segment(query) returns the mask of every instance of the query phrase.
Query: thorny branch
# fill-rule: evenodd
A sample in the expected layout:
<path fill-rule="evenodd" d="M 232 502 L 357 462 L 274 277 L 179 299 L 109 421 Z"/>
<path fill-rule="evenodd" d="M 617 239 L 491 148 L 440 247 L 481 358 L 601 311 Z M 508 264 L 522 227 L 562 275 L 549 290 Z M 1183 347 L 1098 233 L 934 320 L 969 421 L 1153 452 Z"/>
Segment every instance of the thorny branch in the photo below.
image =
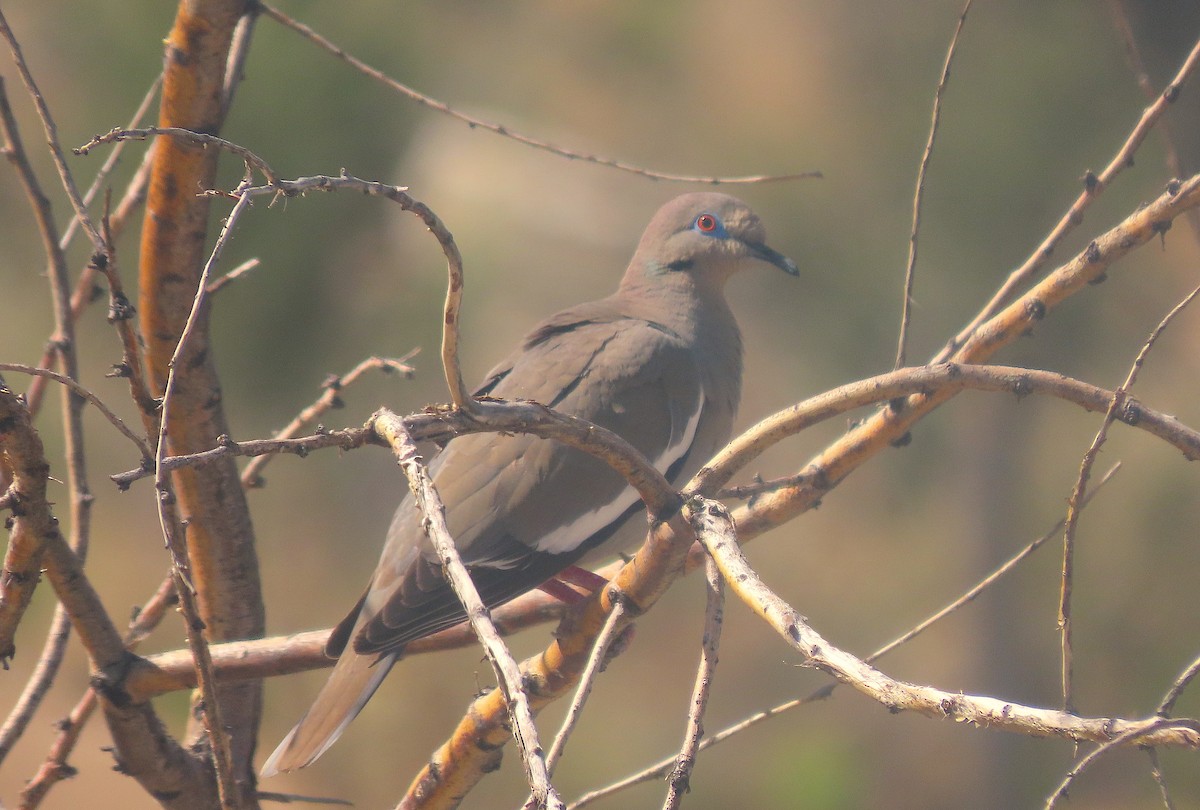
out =
<path fill-rule="evenodd" d="M 906 362 L 910 310 L 912 306 L 922 209 L 926 179 L 939 127 L 943 95 L 948 84 L 952 63 L 963 28 L 973 0 L 966 0 L 948 48 L 940 78 L 935 93 L 928 139 L 920 162 L 913 201 L 913 212 L 901 307 L 901 318 L 894 369 L 902 368 Z"/>
<path fill-rule="evenodd" d="M 1062 711 L 1030 707 L 992 697 L 948 692 L 895 680 L 828 642 L 790 605 L 771 590 L 743 556 L 729 513 L 718 503 L 698 498 L 690 500 L 685 508 L 690 520 L 705 527 L 697 536 L 716 561 L 726 582 L 740 599 L 802 656 L 806 666 L 816 668 L 872 698 L 893 712 L 911 710 L 927 716 L 1023 734 L 1052 735 L 1077 741 L 1128 742 L 1131 734 L 1144 744 L 1171 745 L 1200 750 L 1200 721 L 1181 719 L 1163 725 L 1161 717 L 1135 721 L 1079 717 Z"/>
<path fill-rule="evenodd" d="M 1101 426 L 1083 457 L 1077 479 L 1069 498 L 1063 538 L 1063 556 L 1058 617 L 1061 643 L 1061 683 L 1064 710 L 1073 711 L 1073 692 L 1072 600 L 1075 539 L 1081 504 L 1085 498 L 1092 467 L 1107 437 L 1109 428 L 1125 407 L 1129 393 L 1148 354 L 1168 325 L 1200 292 L 1199 286 L 1170 310 L 1153 330 L 1137 355 L 1124 381 L 1113 394 L 1111 402 L 1105 413 Z"/>
<path fill-rule="evenodd" d="M 1030 281 L 1049 260 L 1054 251 L 1069 232 L 1082 223 L 1084 213 L 1121 171 L 1132 165 L 1134 155 L 1149 133 L 1179 96 L 1183 86 L 1200 63 L 1200 40 L 1197 41 L 1178 72 L 1168 85 L 1143 112 L 1141 117 L 1126 140 L 1105 168 L 1098 174 L 1088 171 L 1084 176 L 1084 189 L 1044 240 L 1022 265 L 1013 271 L 1000 288 L 966 327 L 962 330 L 938 353 L 933 362 L 939 362 L 953 358 L 980 328 L 1002 310 L 1020 286 Z"/>
<path fill-rule="evenodd" d="M 512 732 L 522 756 L 527 779 L 539 809 L 560 810 L 565 806 L 552 784 L 530 704 L 517 663 L 508 650 L 490 619 L 488 610 L 478 592 L 458 552 L 446 521 L 444 505 L 418 454 L 416 446 L 400 418 L 388 412 L 381 412 L 372 419 L 375 429 L 391 446 L 408 480 L 410 490 L 423 517 L 422 526 L 441 560 L 444 572 L 466 613 L 468 621 L 483 647 L 492 666 L 512 720 Z"/>
<path fill-rule="evenodd" d="M 715 185 L 720 184 L 752 184 L 803 179 L 820 178 L 822 173 L 815 171 L 777 175 L 757 175 L 738 177 L 705 177 L 673 174 L 650 170 L 617 160 L 580 152 L 540 140 L 520 133 L 508 127 L 463 113 L 436 99 L 408 87 L 358 59 L 307 26 L 260 0 L 259 5 L 265 15 L 302 36 L 362 73 L 423 106 L 451 117 L 471 127 L 495 133 L 529 147 L 567 158 L 619 170 L 650 179 Z"/>

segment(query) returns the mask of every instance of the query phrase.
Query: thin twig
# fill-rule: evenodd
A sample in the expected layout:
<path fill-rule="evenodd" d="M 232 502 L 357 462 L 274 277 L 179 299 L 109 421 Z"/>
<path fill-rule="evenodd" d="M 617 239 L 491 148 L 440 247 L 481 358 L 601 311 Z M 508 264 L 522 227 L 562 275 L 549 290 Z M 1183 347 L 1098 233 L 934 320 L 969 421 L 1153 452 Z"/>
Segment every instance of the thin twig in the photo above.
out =
<path fill-rule="evenodd" d="M 100 413 L 124 436 L 132 442 L 145 459 L 153 458 L 153 453 L 144 439 L 138 435 L 95 394 L 89 389 L 72 379 L 49 369 L 30 366 L 23 364 L 0 362 L 0 372 L 12 372 L 26 374 L 37 377 L 44 377 L 62 385 L 78 396 L 95 406 Z"/>
<path fill-rule="evenodd" d="M 709 557 L 705 562 L 706 596 L 705 623 L 700 660 L 690 700 L 683 742 L 674 766 L 668 777 L 668 792 L 663 806 L 665 810 L 677 810 L 682 801 L 683 794 L 690 791 L 690 778 L 704 731 L 703 720 L 718 659 L 718 652 L 723 620 L 725 595 L 724 582 L 715 562 Z M 703 527 L 692 524 L 698 536 Z"/>
<path fill-rule="evenodd" d="M 312 29 L 264 2 L 259 2 L 259 6 L 267 16 L 302 36 L 362 73 L 417 103 L 476 128 L 497 134 L 533 148 L 563 157 L 619 170 L 654 180 L 709 184 L 752 184 L 822 177 L 819 171 L 774 175 L 757 175 L 736 177 L 694 176 L 666 173 L 647 169 L 612 159 L 580 152 L 546 142 L 518 132 L 505 125 L 495 123 L 463 113 L 436 99 L 412 89 L 353 56 Z"/>
<path fill-rule="evenodd" d="M 262 174 L 270 185 L 277 185 L 280 180 L 268 163 L 248 148 L 216 136 L 178 127 L 155 127 L 131 129 L 114 128 L 105 134 L 93 136 L 91 140 L 73 150 L 75 154 L 85 156 L 98 146 L 132 140 L 145 140 L 154 136 L 169 136 L 183 142 L 205 147 L 214 146 L 227 151 L 241 158 L 247 168 L 247 175 L 243 178 L 244 182 L 248 180 L 250 171 L 256 170 Z"/>
<path fill-rule="evenodd" d="M 74 208 L 81 225 L 87 233 L 95 250 L 103 252 L 107 249 L 102 238 L 89 216 L 73 177 L 67 165 L 58 135 L 56 125 L 48 107 L 25 61 L 20 46 L 0 9 L 0 35 L 8 42 L 19 74 L 33 101 L 44 130 L 48 149 L 58 171 L 64 188 Z"/>
<path fill-rule="evenodd" d="M 761 494 L 785 487 L 797 486 L 805 482 L 808 475 L 805 471 L 777 478 L 766 480 L 757 477 L 751 483 L 747 484 L 722 488 L 716 495 L 717 499 L 722 500 L 734 499 L 751 500 Z"/>
<path fill-rule="evenodd" d="M 972 0 L 966 0 L 947 51 L 941 75 L 935 93 L 929 135 L 920 164 L 913 201 L 913 215 L 908 258 L 905 272 L 904 293 L 902 303 L 902 312 L 897 351 L 894 368 L 899 369 L 905 365 L 910 317 L 910 309 L 912 305 L 921 218 L 921 210 L 925 189 L 925 182 L 939 126 L 942 100 L 944 92 L 949 80 L 951 66 Z"/>
<path fill-rule="evenodd" d="M 317 400 L 305 408 L 286 426 L 275 433 L 272 439 L 277 441 L 294 438 L 306 427 L 330 410 L 342 406 L 341 393 L 345 387 L 354 383 L 367 371 L 378 370 L 386 373 L 397 372 L 409 379 L 416 371 L 408 362 L 420 349 L 413 349 L 403 356 L 395 359 L 372 356 L 362 361 L 344 375 L 332 375 L 322 383 L 323 392 Z M 265 483 L 261 474 L 264 467 L 274 458 L 275 454 L 264 454 L 256 457 L 245 467 L 240 477 L 243 485 L 249 488 L 261 487 Z"/>
<path fill-rule="evenodd" d="M 55 605 L 50 626 L 43 644 L 43 648 L 28 679 L 0 728 L 0 765 L 4 762 L 8 754 L 23 735 L 52 685 L 60 667 L 65 646 L 70 638 L 70 618 L 60 603 Z"/>
<path fill-rule="evenodd" d="M 245 12 L 238 21 L 231 38 L 221 90 L 221 101 L 220 120 L 225 121 L 232 107 L 237 88 L 244 78 L 244 65 L 249 56 L 253 35 L 260 10 L 256 3 L 247 3 Z"/>
<path fill-rule="evenodd" d="M 240 264 L 227 273 L 212 281 L 208 286 L 208 294 L 212 296 L 228 285 L 260 266 L 261 262 L 258 258 L 251 258 Z"/>
<path fill-rule="evenodd" d="M 464 279 L 462 256 L 452 234 L 437 214 L 424 203 L 410 196 L 405 188 L 360 179 L 344 173 L 338 177 L 320 176 L 298 178 L 293 181 L 277 181 L 268 186 L 241 188 L 237 193 L 241 196 L 255 196 L 265 194 L 301 195 L 307 192 L 351 189 L 375 196 L 382 196 L 400 205 L 402 209 L 417 216 L 438 241 L 447 260 L 448 283 L 443 315 L 441 358 L 451 400 L 456 408 L 473 413 L 477 411 L 478 405 L 472 398 L 463 378 L 458 352 L 460 329 L 459 325 Z"/>
<path fill-rule="evenodd" d="M 1064 710 L 1073 711 L 1073 685 L 1072 604 L 1074 548 L 1081 503 L 1085 495 L 1091 471 L 1100 450 L 1107 438 L 1108 429 L 1123 409 L 1130 391 L 1149 352 L 1168 325 L 1200 292 L 1199 286 L 1172 308 L 1153 330 L 1137 355 L 1123 383 L 1114 393 L 1101 425 L 1081 462 L 1078 476 L 1069 499 L 1063 537 L 1063 555 L 1058 618 L 1061 646 L 1061 684 Z"/>
<path fill-rule="evenodd" d="M 1165 775 L 1161 767 L 1157 750 L 1158 749 L 1152 748 L 1145 749 L 1151 765 L 1151 775 L 1159 789 L 1160 794 L 1165 810 L 1175 810 L 1175 805 L 1171 798 Z"/>
<path fill-rule="evenodd" d="M 701 521 L 709 525 L 698 538 L 716 561 L 727 584 L 746 605 L 804 659 L 803 665 L 823 672 L 852 687 L 893 712 L 914 711 L 925 716 L 988 728 L 1036 736 L 1051 735 L 1081 741 L 1109 742 L 1131 731 L 1138 731 L 1137 741 L 1147 745 L 1172 745 L 1188 748 L 1200 748 L 1200 721 L 1181 718 L 1163 727 L 1161 718 L 1129 721 L 1111 718 L 1086 718 L 1056 710 L 1026 706 L 988 696 L 946 691 L 896 680 L 827 641 L 788 603 L 772 591 L 748 563 L 740 547 L 734 525 L 724 505 L 696 497 L 689 500 L 684 508 L 689 521 Z"/>
<path fill-rule="evenodd" d="M 674 754 L 638 772 L 606 786 L 587 792 L 568 805 L 567 810 L 578 810 L 639 784 L 654 780 L 660 780 L 668 776 L 678 761 L 678 755 Z M 754 714 L 718 732 L 705 737 L 698 747 L 698 751 L 704 751 L 760 723 L 778 716 L 803 704 L 804 700 L 796 699 Z"/>
<path fill-rule="evenodd" d="M 614 598 L 614 606 L 594 647 L 578 684 L 574 697 L 561 726 L 546 756 L 547 773 L 552 776 L 557 765 L 561 758 L 567 742 L 577 725 L 596 678 L 607 660 L 609 649 L 616 637 L 618 627 L 622 626 L 626 612 L 626 604 L 624 600 Z"/>
<path fill-rule="evenodd" d="M 89 187 L 82 197 L 83 206 L 90 206 L 96 195 L 119 161 L 125 147 L 124 143 L 118 143 L 110 152 L 93 179 Z M 161 87 L 163 78 L 161 72 L 151 84 L 127 125 L 128 129 L 136 128 L 149 111 Z M 73 217 L 67 226 L 60 241 L 60 246 L 65 250 L 68 246 L 80 222 L 77 217 Z"/>
<path fill-rule="evenodd" d="M 1084 189 L 1036 250 L 1008 278 L 990 300 L 963 330 L 958 333 L 936 356 L 932 362 L 939 362 L 955 355 L 961 347 L 971 339 L 982 325 L 998 313 L 1006 305 L 1017 288 L 1029 281 L 1048 260 L 1064 237 L 1083 221 L 1084 212 L 1121 171 L 1132 165 L 1134 155 L 1150 131 L 1180 94 L 1183 86 L 1200 62 L 1200 40 L 1198 40 L 1176 75 L 1154 102 L 1145 108 L 1139 120 L 1124 143 L 1105 169 L 1098 175 L 1088 171 L 1084 178 Z"/>
<path fill-rule="evenodd" d="M 256 796 L 258 800 L 287 804 L 303 804 L 341 806 L 353 806 L 353 802 L 339 798 L 314 796 L 268 791 L 257 791 Z"/>
<path fill-rule="evenodd" d="M 900 636 L 884 645 L 862 660 L 867 663 L 872 663 L 913 639 L 933 625 L 972 601 L 1006 575 L 1041 546 L 1060 533 L 1064 519 L 1060 518 L 1054 527 L 1032 542 L 951 603 Z M 793 699 L 765 710 L 757 712 L 703 739 L 697 751 L 704 751 L 761 723 L 775 718 L 794 709 L 828 698 L 839 684 L 836 680 L 800 698 Z M 668 776 L 676 764 L 677 756 L 670 756 L 618 781 L 584 794 L 568 806 L 568 810 L 576 810 L 638 784 Z M 1119 469 L 1119 464 L 1112 467 L 1098 484 L 1089 492 L 1085 505 L 1090 502 Z M 706 564 L 711 558 L 705 551 L 704 556 Z M 1195 664 L 1200 669 L 1200 658 Z"/>
<path fill-rule="evenodd" d="M 416 503 L 423 517 L 422 526 L 441 560 L 444 572 L 464 608 L 467 618 L 485 650 L 496 674 L 498 685 L 508 706 L 513 726 L 513 734 L 522 756 L 528 782 L 539 808 L 564 808 L 564 804 L 551 783 L 528 697 L 522 684 L 520 669 L 490 619 L 488 610 L 478 593 L 456 548 L 445 519 L 445 508 L 426 470 L 411 436 L 400 418 L 385 412 L 375 417 L 376 430 L 391 446 L 407 478 Z"/>
<path fill-rule="evenodd" d="M 1052 528 L 1037 539 L 1031 542 L 952 602 L 936 612 L 902 635 L 880 648 L 864 659 L 868 663 L 872 663 L 898 647 L 910 641 L 933 625 L 970 603 L 1014 569 L 1043 545 L 1062 531 L 1066 518 L 1061 518 Z M 1118 463 L 1109 469 L 1092 491 L 1088 492 L 1080 504 L 1081 509 L 1086 507 L 1100 490 L 1116 473 L 1122 466 Z"/>
<path fill-rule="evenodd" d="M 155 449 L 155 483 L 160 523 L 171 557 L 181 609 L 187 625 L 188 646 L 192 651 L 203 703 L 202 719 L 211 747 L 219 799 L 223 807 L 236 807 L 238 794 L 230 740 L 221 717 L 221 710 L 206 636 L 190 575 L 189 551 L 184 536 L 169 475 L 162 462 L 166 454 L 171 406 L 182 358 L 190 342 L 197 333 L 200 315 L 206 305 L 208 280 L 238 219 L 250 202 L 250 197 L 244 196 L 239 198 L 224 223 L 208 260 L 202 270 L 189 314 L 172 356 L 162 398 L 160 426 Z"/>
<path fill-rule="evenodd" d="M 109 292 L 108 322 L 115 327 L 122 346 L 122 361 L 113 367 L 108 376 L 125 378 L 128 382 L 131 398 L 140 411 L 141 420 L 147 435 L 156 435 L 160 429 L 158 408 L 160 401 L 152 395 L 147 381 L 142 353 L 142 337 L 133 324 L 135 310 L 124 290 L 119 272 L 114 238 L 107 207 L 102 220 L 102 227 L 106 241 L 111 247 L 107 256 L 98 253 L 93 263 L 99 263 L 108 282 Z"/>
<path fill-rule="evenodd" d="M 1122 40 L 1136 83 L 1148 101 L 1154 102 L 1157 95 L 1143 60 L 1131 26 L 1125 0 L 1109 0 L 1115 26 Z M 1170 117 L 1164 117 L 1159 126 L 1166 153 L 1166 164 L 1174 177 L 1182 177 L 1184 173 L 1183 163 L 1180 158 L 1173 126 Z M 1195 237 L 1200 241 L 1200 212 L 1194 209 L 1188 212 L 1187 219 Z"/>
<path fill-rule="evenodd" d="M 1173 713 L 1175 704 L 1186 688 L 1200 673 L 1200 657 L 1196 657 L 1181 674 L 1164 697 L 1155 713 L 1161 716 L 1168 716 Z"/>
<path fill-rule="evenodd" d="M 371 442 L 370 431 L 364 428 L 350 428 L 323 432 L 309 436 L 290 439 L 270 439 L 236 442 L 227 436 L 217 436 L 217 446 L 208 450 L 186 455 L 166 457 L 162 459 L 162 469 L 171 472 L 188 467 L 203 466 L 227 457 L 258 457 L 286 453 L 304 457 L 314 450 L 331 447 L 347 450 L 354 449 Z M 123 491 L 137 481 L 154 475 L 154 469 L 151 464 L 111 475 L 110 479 Z"/>
<path fill-rule="evenodd" d="M 1023 397 L 1031 395 L 1052 396 L 1092 412 L 1103 412 L 1112 401 L 1113 392 L 1057 373 L 1016 367 L 944 364 L 940 366 L 903 369 L 841 386 L 769 416 L 730 442 L 697 476 L 695 490 L 708 492 L 721 485 L 773 445 L 820 422 L 859 408 L 918 392 L 993 391 Z M 535 403 L 489 401 L 480 403 L 481 414 L 469 417 L 452 411 L 436 410 L 405 416 L 406 426 L 418 440 L 446 441 L 458 435 L 484 431 L 528 432 L 566 442 L 621 468 L 643 497 L 656 497 L 649 491 L 656 473 L 650 465 L 636 465 L 637 452 L 617 449 L 627 445 L 618 437 L 583 420 L 553 412 Z M 235 441 L 225 436 L 209 451 L 163 458 L 163 465 L 170 471 L 211 462 L 223 456 L 251 457 L 286 452 L 302 456 L 328 446 L 351 450 L 370 442 L 368 428 L 346 428 L 298 438 Z M 1200 460 L 1200 432 L 1129 397 L 1121 421 L 1129 426 L 1143 430 L 1177 448 L 1188 460 Z M 109 476 L 119 486 L 124 488 L 152 473 L 140 467 Z M 817 470 L 786 480 L 808 481 L 819 477 Z"/>
<path fill-rule="evenodd" d="M 154 151 L 151 147 L 144 152 L 143 159 L 116 208 L 109 217 L 109 231 L 112 235 L 108 245 L 115 247 L 115 238 L 122 233 L 132 214 L 145 200 Z M 99 297 L 96 282 L 101 267 L 96 254 L 87 263 L 77 279 L 71 298 L 71 317 L 77 321 L 87 307 Z M 31 413 L 36 415 L 40 409 L 41 398 L 45 388 L 46 378 L 36 377 L 26 393 Z M 54 343 L 51 339 L 37 365 L 48 368 L 55 358 Z M 77 225 L 78 220 L 72 217 L 71 226 Z"/>
<path fill-rule="evenodd" d="M 1045 803 L 1046 810 L 1052 810 L 1057 804 L 1059 800 L 1067 797 L 1070 787 L 1079 776 L 1104 755 L 1162 731 L 1177 730 L 1200 732 L 1200 725 L 1196 721 L 1165 718 L 1157 718 L 1138 727 L 1129 729 L 1118 734 L 1098 746 L 1084 757 L 1070 770 Z"/>

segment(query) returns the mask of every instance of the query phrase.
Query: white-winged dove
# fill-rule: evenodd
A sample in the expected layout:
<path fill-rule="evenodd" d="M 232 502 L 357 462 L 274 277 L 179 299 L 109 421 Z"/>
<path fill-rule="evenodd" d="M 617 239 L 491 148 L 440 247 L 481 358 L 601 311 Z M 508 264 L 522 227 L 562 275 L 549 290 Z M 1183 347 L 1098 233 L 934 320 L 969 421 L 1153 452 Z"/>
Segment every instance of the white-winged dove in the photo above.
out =
<path fill-rule="evenodd" d="M 653 216 L 614 295 L 562 311 L 538 325 L 511 356 L 491 371 L 475 395 L 532 400 L 615 431 L 641 452 L 675 485 L 681 485 L 728 440 L 741 390 L 742 347 L 739 329 L 722 292 L 726 279 L 753 260 L 766 261 L 796 276 L 795 263 L 766 245 L 761 220 L 741 201 L 721 193 L 690 193 L 668 202 Z M 457 438 L 436 458 L 430 470 L 446 506 L 447 523 L 480 594 L 493 607 L 537 587 L 603 546 L 610 553 L 632 545 L 645 536 L 646 522 L 632 519 L 642 509 L 638 496 L 620 475 L 589 455 L 554 442 L 523 435 L 476 434 Z M 262 767 L 264 777 L 308 765 L 330 747 L 369 699 L 408 643 L 458 623 L 466 617 L 423 531 L 411 497 L 401 504 L 392 522 L 381 559 L 364 595 L 328 639 L 326 653 L 339 660 L 313 705 Z"/>

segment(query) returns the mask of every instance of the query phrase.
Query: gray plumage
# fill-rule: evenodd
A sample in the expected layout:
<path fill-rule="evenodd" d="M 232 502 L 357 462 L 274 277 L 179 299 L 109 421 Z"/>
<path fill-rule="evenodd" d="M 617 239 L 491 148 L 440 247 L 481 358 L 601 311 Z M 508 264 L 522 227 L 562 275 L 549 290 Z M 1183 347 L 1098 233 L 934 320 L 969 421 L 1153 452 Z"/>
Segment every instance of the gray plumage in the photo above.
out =
<path fill-rule="evenodd" d="M 476 394 L 508 399 L 530 399 L 613 430 L 642 452 L 674 485 L 682 484 L 728 440 L 740 396 L 742 365 L 741 334 L 722 292 L 727 279 L 754 259 L 769 262 L 795 276 L 795 264 L 765 245 L 765 232 L 757 216 L 741 201 L 720 193 L 692 193 L 675 198 L 654 214 L 615 294 L 564 310 L 536 326 L 514 353 L 490 372 Z M 621 476 L 593 457 L 555 442 L 519 435 L 478 434 L 454 439 L 430 467 L 446 507 L 448 525 L 485 603 L 495 606 L 536 587 L 580 559 L 627 548 L 645 537 L 641 502 Z M 463 621 L 464 615 L 419 524 L 419 517 L 410 497 L 401 504 L 392 522 L 382 556 L 365 594 L 331 635 L 325 652 L 339 661 L 313 705 L 263 766 L 264 777 L 310 764 L 332 744 L 369 699 L 407 643 Z"/>

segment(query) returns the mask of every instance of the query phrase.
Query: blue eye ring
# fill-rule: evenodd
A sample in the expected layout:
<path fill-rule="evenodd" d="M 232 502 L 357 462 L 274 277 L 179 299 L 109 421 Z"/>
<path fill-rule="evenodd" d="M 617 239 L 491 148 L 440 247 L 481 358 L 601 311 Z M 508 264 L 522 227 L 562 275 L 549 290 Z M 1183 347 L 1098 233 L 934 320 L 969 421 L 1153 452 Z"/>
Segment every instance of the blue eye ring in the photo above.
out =
<path fill-rule="evenodd" d="M 693 223 L 692 228 L 702 234 L 718 238 L 723 238 L 727 235 L 721 221 L 715 214 L 705 212 L 697 216 Z"/>

